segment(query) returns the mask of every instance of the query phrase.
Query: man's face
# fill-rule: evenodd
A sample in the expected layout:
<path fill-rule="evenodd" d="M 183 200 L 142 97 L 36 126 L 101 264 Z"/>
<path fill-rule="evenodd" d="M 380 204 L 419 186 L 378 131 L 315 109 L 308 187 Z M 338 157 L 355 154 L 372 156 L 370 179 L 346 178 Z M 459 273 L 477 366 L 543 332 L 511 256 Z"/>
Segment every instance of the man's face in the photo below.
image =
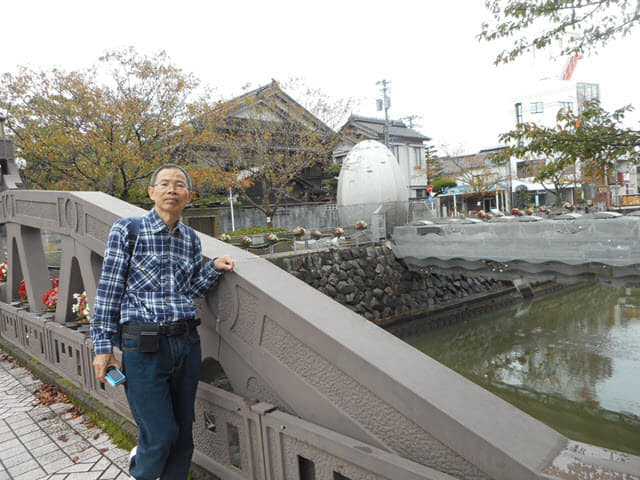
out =
<path fill-rule="evenodd" d="M 179 169 L 173 168 L 167 168 L 160 171 L 157 175 L 154 187 L 150 186 L 148 190 L 150 198 L 154 201 L 157 213 L 181 214 L 185 207 L 191 200 L 195 193 L 188 190 L 188 183 L 186 177 Z"/>

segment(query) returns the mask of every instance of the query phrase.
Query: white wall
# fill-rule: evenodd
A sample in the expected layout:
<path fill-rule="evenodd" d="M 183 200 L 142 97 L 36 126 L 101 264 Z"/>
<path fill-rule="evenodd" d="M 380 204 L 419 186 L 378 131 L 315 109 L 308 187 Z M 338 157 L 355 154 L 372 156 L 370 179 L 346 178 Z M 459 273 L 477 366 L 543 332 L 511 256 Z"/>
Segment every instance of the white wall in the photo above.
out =
<path fill-rule="evenodd" d="M 523 122 L 527 123 L 530 122 L 549 127 L 553 127 L 557 122 L 556 117 L 558 112 L 563 105 L 561 102 L 571 102 L 572 108 L 575 112 L 577 108 L 576 99 L 576 81 L 568 81 L 547 79 L 539 81 L 529 92 L 523 94 L 514 100 L 512 107 L 514 126 L 516 122 L 516 113 L 515 104 L 519 102 L 522 104 L 523 116 Z M 536 102 L 542 102 L 543 113 L 533 113 L 531 110 L 531 105 Z"/>
<path fill-rule="evenodd" d="M 392 152 L 398 161 L 403 178 L 410 190 L 410 198 L 417 198 L 417 189 L 424 190 L 427 184 L 427 179 L 425 165 L 425 152 L 424 145 L 420 144 L 403 144 L 397 143 L 392 146 Z M 419 161 L 416 162 L 416 154 Z"/>

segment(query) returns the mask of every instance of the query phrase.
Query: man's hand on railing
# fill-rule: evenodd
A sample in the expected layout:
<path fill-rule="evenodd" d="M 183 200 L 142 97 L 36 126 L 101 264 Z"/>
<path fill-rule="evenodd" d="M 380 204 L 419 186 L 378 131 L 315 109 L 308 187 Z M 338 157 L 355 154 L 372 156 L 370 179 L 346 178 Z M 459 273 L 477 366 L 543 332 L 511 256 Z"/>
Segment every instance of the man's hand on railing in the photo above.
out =
<path fill-rule="evenodd" d="M 102 382 L 106 381 L 105 375 L 107 370 L 110 366 L 114 366 L 121 370 L 121 366 L 112 353 L 107 353 L 105 354 L 96 354 L 93 361 L 94 370 L 96 378 Z"/>
<path fill-rule="evenodd" d="M 235 264 L 232 258 L 228 255 L 224 255 L 219 257 L 214 260 L 214 265 L 218 270 L 227 271 L 233 271 Z"/>

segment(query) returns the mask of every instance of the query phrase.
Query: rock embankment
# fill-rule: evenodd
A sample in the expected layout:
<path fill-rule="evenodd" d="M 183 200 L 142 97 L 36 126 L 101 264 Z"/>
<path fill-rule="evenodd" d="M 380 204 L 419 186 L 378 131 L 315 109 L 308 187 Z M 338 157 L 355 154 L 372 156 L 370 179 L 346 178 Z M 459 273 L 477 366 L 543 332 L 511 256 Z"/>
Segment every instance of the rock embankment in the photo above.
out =
<path fill-rule="evenodd" d="M 506 285 L 502 282 L 487 278 L 467 277 L 457 274 L 440 274 L 409 271 L 404 264 L 397 260 L 389 248 L 378 246 L 364 247 L 309 253 L 270 259 L 274 263 L 298 278 L 368 319 L 381 323 L 400 316 L 432 310 L 438 306 L 450 305 L 469 297 L 504 289 Z"/>

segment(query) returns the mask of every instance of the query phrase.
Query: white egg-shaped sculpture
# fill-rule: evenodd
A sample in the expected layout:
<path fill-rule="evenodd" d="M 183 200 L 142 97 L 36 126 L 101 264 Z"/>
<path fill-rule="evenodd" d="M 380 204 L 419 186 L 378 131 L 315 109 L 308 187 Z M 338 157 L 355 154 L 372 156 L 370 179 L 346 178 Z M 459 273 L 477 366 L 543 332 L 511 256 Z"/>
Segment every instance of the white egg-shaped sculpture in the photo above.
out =
<path fill-rule="evenodd" d="M 379 142 L 371 140 L 365 140 L 355 145 L 344 161 L 339 176 L 337 191 L 337 205 L 339 210 L 341 224 L 346 225 L 362 220 L 371 222 L 373 213 L 385 213 L 387 232 L 394 226 L 407 223 L 406 213 L 408 209 L 409 189 L 404 180 L 398 162 L 389 149 Z"/>

